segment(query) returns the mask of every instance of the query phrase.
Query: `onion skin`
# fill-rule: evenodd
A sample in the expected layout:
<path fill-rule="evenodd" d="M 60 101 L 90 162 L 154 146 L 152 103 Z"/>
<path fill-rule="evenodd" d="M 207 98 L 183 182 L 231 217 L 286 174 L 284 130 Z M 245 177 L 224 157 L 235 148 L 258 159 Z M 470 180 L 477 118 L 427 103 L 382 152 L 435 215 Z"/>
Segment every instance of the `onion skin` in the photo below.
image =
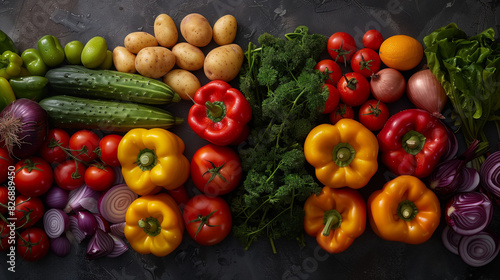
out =
<path fill-rule="evenodd" d="M 445 211 L 445 218 L 448 225 L 457 233 L 466 236 L 477 234 L 486 228 L 491 221 L 493 214 L 493 206 L 490 199 L 485 194 L 478 192 L 469 192 L 467 193 L 459 193 L 453 196 L 447 204 Z"/>
<path fill-rule="evenodd" d="M 483 163 L 480 170 L 481 183 L 485 190 L 486 190 L 495 196 L 497 199 L 500 198 L 500 151 L 496 151 L 488 156 Z"/>
<path fill-rule="evenodd" d="M 406 86 L 406 82 L 404 76 L 398 70 L 391 68 L 385 68 L 372 75 L 370 82 L 370 90 L 375 99 L 379 100 L 384 103 L 391 103 L 396 101 L 404 95 Z"/>
<path fill-rule="evenodd" d="M 51 208 L 62 209 L 67 205 L 68 201 L 68 191 L 61 188 L 56 185 L 53 185 L 45 195 L 45 203 Z"/>
<path fill-rule="evenodd" d="M 447 96 L 445 90 L 437 79 L 428 68 L 417 72 L 410 77 L 407 84 L 407 95 L 410 100 L 416 107 L 428 111 L 438 118 L 445 119 L 441 112 L 447 101 Z"/>
<path fill-rule="evenodd" d="M 50 247 L 52 252 L 56 255 L 60 257 L 64 257 L 68 255 L 71 251 L 71 247 L 69 239 L 64 235 L 61 236 L 53 239 L 50 239 Z"/>

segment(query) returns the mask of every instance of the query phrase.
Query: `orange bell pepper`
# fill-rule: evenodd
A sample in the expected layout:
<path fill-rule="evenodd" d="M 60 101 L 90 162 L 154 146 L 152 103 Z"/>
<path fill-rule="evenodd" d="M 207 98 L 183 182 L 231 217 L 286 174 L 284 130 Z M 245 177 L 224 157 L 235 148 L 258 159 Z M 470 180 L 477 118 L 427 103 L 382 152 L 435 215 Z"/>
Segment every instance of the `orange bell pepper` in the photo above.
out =
<path fill-rule="evenodd" d="M 382 238 L 386 240 L 403 242 L 410 244 L 421 244 L 429 239 L 439 225 L 441 212 L 439 200 L 433 191 L 427 188 L 425 184 L 418 178 L 410 175 L 401 175 L 386 183 L 382 189 L 372 193 L 368 199 L 368 213 L 370 225 L 375 233 Z"/>
<path fill-rule="evenodd" d="M 305 214 L 304 221 L 304 228 L 307 234 L 316 238 L 318 245 L 324 250 L 330 253 L 340 253 L 347 249 L 353 242 L 358 237 L 364 232 L 366 225 L 366 205 L 364 200 L 357 190 L 346 188 L 333 188 L 325 186 L 319 195 L 313 194 L 307 199 L 304 205 Z"/>

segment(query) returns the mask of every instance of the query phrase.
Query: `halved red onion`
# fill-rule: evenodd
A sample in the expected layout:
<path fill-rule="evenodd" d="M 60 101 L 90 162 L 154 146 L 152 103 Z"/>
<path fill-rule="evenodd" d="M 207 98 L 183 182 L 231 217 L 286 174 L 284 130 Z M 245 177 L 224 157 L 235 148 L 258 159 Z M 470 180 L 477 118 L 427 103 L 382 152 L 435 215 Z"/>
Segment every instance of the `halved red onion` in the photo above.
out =
<path fill-rule="evenodd" d="M 69 197 L 68 202 L 64 210 L 67 213 L 80 211 L 85 210 L 89 211 L 93 213 L 98 213 L 97 204 L 97 200 L 99 199 L 100 193 L 97 191 L 93 190 L 85 184 L 80 187 L 69 192 Z"/>
<path fill-rule="evenodd" d="M 67 204 L 69 195 L 67 190 L 65 190 L 56 185 L 54 185 L 49 189 L 45 195 L 45 202 L 49 208 L 63 209 Z"/>
<path fill-rule="evenodd" d="M 138 198 L 138 195 L 134 192 L 125 184 L 121 184 L 113 187 L 108 190 L 102 194 L 98 202 L 98 206 L 99 212 L 108 222 L 113 223 L 119 223 L 125 221 L 125 215 L 127 210 L 129 206 L 134 200 Z"/>
<path fill-rule="evenodd" d="M 69 225 L 69 217 L 63 210 L 53 208 L 48 210 L 44 213 L 43 220 L 44 229 L 46 233 L 49 238 L 56 238 L 60 236 L 68 229 Z"/>
<path fill-rule="evenodd" d="M 88 244 L 86 255 L 86 259 L 95 259 L 106 256 L 113 251 L 114 245 L 114 241 L 112 237 L 107 233 L 106 233 L 100 229 L 97 229 Z"/>
<path fill-rule="evenodd" d="M 440 161 L 445 161 L 449 160 L 453 158 L 457 155 L 459 144 L 458 146 L 458 141 L 456 136 L 452 129 L 446 125 L 444 126 L 446 127 L 448 134 L 448 144 L 445 153 L 441 156 Z"/>
<path fill-rule="evenodd" d="M 468 167 L 466 167 L 462 169 L 462 180 L 460 181 L 456 190 L 456 192 L 470 192 L 474 191 L 478 188 L 480 181 L 480 175 L 478 171 L 476 169 Z"/>
<path fill-rule="evenodd" d="M 460 240 L 463 236 L 459 234 L 454 231 L 450 226 L 446 225 L 443 230 L 441 235 L 444 246 L 451 252 L 457 255 L 458 255 L 458 247 Z"/>
<path fill-rule="evenodd" d="M 453 230 L 462 235 L 473 235 L 481 231 L 487 227 L 491 221 L 493 214 L 493 209 L 491 201 L 485 194 L 478 192 L 468 192 L 466 193 L 461 193 L 454 195 L 446 205 L 445 214 L 446 222 Z"/>
<path fill-rule="evenodd" d="M 458 249 L 459 250 L 459 254 L 463 261 L 469 265 L 474 267 L 478 267 L 483 266 L 489 263 L 499 254 L 500 248 L 500 241 L 498 236 L 491 231 L 486 230 L 470 236 L 464 236 L 460 241 Z"/>
<path fill-rule="evenodd" d="M 109 232 L 109 224 L 102 216 L 97 214 L 93 214 L 96 219 L 97 223 L 97 227 L 107 233 Z"/>
<path fill-rule="evenodd" d="M 93 214 L 87 211 L 79 211 L 77 214 L 78 222 L 78 226 L 83 233 L 84 233 L 86 237 L 91 236 L 95 233 L 98 226 L 97 221 Z"/>
<path fill-rule="evenodd" d="M 128 250 L 128 246 L 126 244 L 124 240 L 112 234 L 109 234 L 112 238 L 114 242 L 114 246 L 112 251 L 107 255 L 107 257 L 114 258 L 119 256 L 126 252 Z"/>
<path fill-rule="evenodd" d="M 64 235 L 60 235 L 62 236 L 52 239 L 50 239 L 50 247 L 52 252 L 56 255 L 60 257 L 64 257 L 68 255 L 70 253 L 71 247 L 69 239 Z"/>
<path fill-rule="evenodd" d="M 73 216 L 69 216 L 69 228 L 68 232 L 71 232 L 72 236 L 72 240 L 73 239 L 79 244 L 86 238 L 85 233 L 79 228 L 78 223 L 78 219 L 76 215 L 71 215 Z M 70 239 L 69 236 L 68 239 Z"/>
<path fill-rule="evenodd" d="M 110 225 L 110 233 L 111 233 L 116 236 L 121 237 L 125 237 L 124 233 L 124 229 L 126 224 L 126 222 L 123 222 L 119 223 Z"/>
<path fill-rule="evenodd" d="M 496 198 L 500 198 L 500 150 L 490 154 L 485 160 L 481 166 L 480 173 L 482 186 L 489 192 L 493 194 Z"/>

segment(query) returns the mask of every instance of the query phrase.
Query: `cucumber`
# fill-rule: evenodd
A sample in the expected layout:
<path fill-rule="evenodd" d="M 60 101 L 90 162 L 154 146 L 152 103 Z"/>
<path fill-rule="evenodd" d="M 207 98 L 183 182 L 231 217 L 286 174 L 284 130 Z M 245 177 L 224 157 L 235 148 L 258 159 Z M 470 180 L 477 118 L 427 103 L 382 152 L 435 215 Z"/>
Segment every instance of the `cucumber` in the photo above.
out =
<path fill-rule="evenodd" d="M 67 95 L 88 98 L 100 98 L 127 101 L 155 105 L 167 104 L 180 101 L 180 96 L 169 86 L 161 81 L 143 76 L 138 74 L 125 73 L 111 70 L 95 70 L 76 65 L 67 65 L 61 67 L 55 68 L 48 71 L 45 76 L 49 81 L 50 88 L 57 93 Z"/>
<path fill-rule="evenodd" d="M 81 98 L 72 96 L 59 95 L 42 99 L 39 103 L 44 110 L 48 113 L 51 124 L 60 128 L 93 129 L 108 131 L 127 131 L 134 128 L 168 128 L 183 122 L 182 118 L 175 117 L 168 111 L 152 106 L 148 105 L 125 102 Z"/>

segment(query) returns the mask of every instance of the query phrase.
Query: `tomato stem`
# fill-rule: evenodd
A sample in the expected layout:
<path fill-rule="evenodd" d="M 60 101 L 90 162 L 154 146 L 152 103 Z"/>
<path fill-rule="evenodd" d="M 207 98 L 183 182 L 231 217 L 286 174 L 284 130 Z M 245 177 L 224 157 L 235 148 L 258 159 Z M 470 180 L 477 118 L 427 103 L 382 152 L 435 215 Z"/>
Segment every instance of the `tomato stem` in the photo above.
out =
<path fill-rule="evenodd" d="M 215 210 L 208 214 L 209 215 L 204 216 L 200 214 L 197 218 L 190 221 L 187 223 L 199 222 L 201 222 L 200 223 L 194 237 L 195 240 L 197 236 L 197 235 L 205 225 L 209 227 L 214 227 L 219 226 L 221 225 L 213 225 L 209 224 L 209 220 L 212 215 L 219 210 Z"/>

